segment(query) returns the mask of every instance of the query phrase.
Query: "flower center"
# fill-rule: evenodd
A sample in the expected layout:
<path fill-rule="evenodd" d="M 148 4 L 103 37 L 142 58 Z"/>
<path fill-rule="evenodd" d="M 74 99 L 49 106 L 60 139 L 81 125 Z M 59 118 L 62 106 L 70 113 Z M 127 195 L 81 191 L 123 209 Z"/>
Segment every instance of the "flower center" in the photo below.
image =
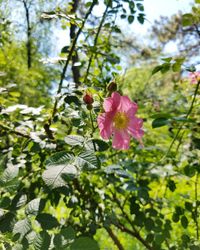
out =
<path fill-rule="evenodd" d="M 122 112 L 117 112 L 114 117 L 113 122 L 115 128 L 119 130 L 127 128 L 129 122 L 129 118 L 126 113 Z"/>

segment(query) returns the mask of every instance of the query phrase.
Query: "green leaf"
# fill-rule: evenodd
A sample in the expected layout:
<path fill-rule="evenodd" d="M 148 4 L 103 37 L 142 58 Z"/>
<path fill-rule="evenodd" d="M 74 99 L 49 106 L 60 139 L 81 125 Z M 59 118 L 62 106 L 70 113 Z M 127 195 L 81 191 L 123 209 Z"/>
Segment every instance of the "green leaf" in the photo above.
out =
<path fill-rule="evenodd" d="M 184 172 L 186 176 L 193 177 L 195 175 L 196 171 L 196 170 L 195 166 L 191 165 L 186 165 L 184 168 Z"/>
<path fill-rule="evenodd" d="M 185 202 L 185 209 L 186 209 L 191 212 L 192 212 L 193 208 L 193 206 L 191 202 Z"/>
<path fill-rule="evenodd" d="M 182 25 L 184 26 L 188 26 L 193 25 L 193 15 L 189 13 L 182 15 Z"/>
<path fill-rule="evenodd" d="M 52 229 L 52 228 L 60 226 L 59 225 L 59 224 L 56 218 L 54 217 L 50 214 L 44 213 L 40 213 L 42 214 L 38 214 L 36 217 L 36 220 L 40 223 L 42 228 L 46 230 Z"/>
<path fill-rule="evenodd" d="M 188 235 L 184 234 L 181 236 L 183 242 L 185 243 L 189 243 L 190 241 L 190 237 Z"/>
<path fill-rule="evenodd" d="M 54 245 L 56 248 L 57 249 L 61 249 L 63 243 L 62 236 L 61 234 L 58 234 L 54 236 L 53 241 Z"/>
<path fill-rule="evenodd" d="M 21 238 L 22 239 L 31 229 L 31 223 L 29 219 L 27 218 L 19 221 L 14 225 L 13 232 L 14 235 L 19 233 Z"/>
<path fill-rule="evenodd" d="M 28 215 L 36 215 L 41 211 L 43 210 L 45 203 L 44 205 L 44 200 L 39 199 L 41 198 L 37 198 L 33 200 L 28 203 L 26 207 L 25 212 Z"/>
<path fill-rule="evenodd" d="M 34 249 L 37 250 L 45 250 L 49 249 L 50 244 L 51 240 L 51 238 L 47 232 L 45 231 L 41 231 L 43 232 L 38 233 L 35 238 L 34 241 L 33 246 L 34 244 Z"/>
<path fill-rule="evenodd" d="M 172 57 L 167 57 L 169 58 L 162 58 L 162 60 L 168 63 L 170 63 L 172 59 Z"/>
<path fill-rule="evenodd" d="M 159 65 L 155 67 L 152 71 L 152 75 L 156 74 L 157 72 L 161 71 L 162 67 L 162 65 Z"/>
<path fill-rule="evenodd" d="M 154 222 L 151 218 L 147 218 L 144 222 L 145 228 L 147 231 L 150 231 L 154 228 L 155 224 L 154 226 Z"/>
<path fill-rule="evenodd" d="M 172 220 L 177 223 L 179 220 L 179 215 L 176 213 L 174 213 L 172 217 Z"/>
<path fill-rule="evenodd" d="M 66 46 L 62 48 L 61 53 L 69 53 L 69 46 Z"/>
<path fill-rule="evenodd" d="M 144 7 L 143 4 L 139 3 L 136 4 L 138 10 L 142 12 L 144 11 Z"/>
<path fill-rule="evenodd" d="M 143 24 L 145 19 L 144 16 L 145 18 L 145 14 L 140 14 L 137 16 L 137 20 L 138 20 L 140 24 Z"/>
<path fill-rule="evenodd" d="M 188 220 L 186 216 L 185 215 L 181 217 L 181 225 L 184 227 L 182 228 L 187 228 L 188 226 Z"/>
<path fill-rule="evenodd" d="M 57 153 L 56 153 L 50 157 L 46 160 L 46 164 L 47 166 L 51 166 L 54 167 L 56 165 L 62 164 L 66 164 L 70 162 L 73 158 L 73 155 L 70 154 L 65 152 L 66 151 L 62 151 Z"/>
<path fill-rule="evenodd" d="M 55 154 L 49 158 L 48 158 L 46 162 L 47 168 L 48 169 L 43 172 L 42 177 L 44 181 L 49 187 L 54 188 L 60 187 L 66 185 L 66 181 L 62 178 L 68 176 L 69 178 L 70 179 L 75 177 L 78 173 L 78 171 L 76 167 L 72 164 L 70 164 L 70 161 L 73 161 L 74 159 L 73 155 L 67 153 L 62 151 Z"/>
<path fill-rule="evenodd" d="M 134 16 L 133 15 L 129 15 L 128 18 L 129 25 L 130 24 L 132 24 L 134 20 Z"/>
<path fill-rule="evenodd" d="M 154 238 L 154 234 L 151 233 L 147 235 L 146 240 L 148 242 L 153 242 Z"/>
<path fill-rule="evenodd" d="M 76 233 L 75 235 L 75 230 L 70 226 L 66 228 L 62 228 L 60 232 L 61 235 L 65 237 L 64 238 L 68 240 L 72 240 L 75 239 Z"/>
<path fill-rule="evenodd" d="M 5 208 L 9 207 L 11 203 L 11 199 L 9 197 L 5 196 L 6 197 L 2 197 L 0 201 L 0 208 Z"/>
<path fill-rule="evenodd" d="M 48 186 L 51 188 L 56 188 L 64 186 L 66 186 L 66 177 L 70 178 L 68 179 L 73 179 L 76 175 L 77 177 L 78 172 L 77 168 L 74 165 L 70 164 L 63 164 L 65 163 L 61 164 L 55 165 L 57 164 L 52 165 L 45 170 L 42 175 L 42 177 L 47 186 Z"/>
<path fill-rule="evenodd" d="M 87 140 L 85 147 L 87 150 L 91 150 L 94 151 L 94 143 L 96 148 L 96 149 L 98 152 L 102 152 L 107 150 L 109 147 L 108 143 L 105 142 L 105 141 L 98 139 L 93 139 L 88 141 Z"/>
<path fill-rule="evenodd" d="M 15 217 L 15 214 L 9 212 L 0 217 L 0 231 L 3 233 L 12 231 Z"/>
<path fill-rule="evenodd" d="M 97 242 L 95 240 L 88 237 L 81 237 L 77 239 L 72 243 L 70 250 L 100 250 L 100 249 Z"/>
<path fill-rule="evenodd" d="M 81 104 L 80 100 L 77 96 L 71 95 L 69 95 L 65 97 L 64 101 L 69 104 L 74 103 L 77 105 L 80 105 Z"/>
<path fill-rule="evenodd" d="M 176 185 L 174 181 L 170 179 L 167 181 L 167 187 L 169 187 L 170 191 L 174 192 L 176 189 Z"/>
<path fill-rule="evenodd" d="M 196 5 L 197 4 L 200 4 L 200 0 L 195 0 Z"/>
<path fill-rule="evenodd" d="M 172 117 L 172 115 L 168 113 L 167 113 L 159 112 L 161 113 L 156 113 L 150 116 L 150 117 L 154 119 L 161 118 L 167 118 L 168 119 Z"/>
<path fill-rule="evenodd" d="M 176 205 L 175 210 L 178 215 L 182 215 L 184 213 L 184 209 L 182 207 L 178 206 L 177 207 Z"/>
<path fill-rule="evenodd" d="M 18 176 L 19 168 L 13 165 L 12 165 L 8 167 L 7 167 L 3 173 L 1 177 L 1 182 L 2 180 L 5 184 L 6 183 L 10 181 L 16 177 Z"/>
<path fill-rule="evenodd" d="M 132 175 L 130 174 L 120 166 L 118 165 L 111 165 L 109 166 L 105 169 L 105 172 L 108 174 L 115 174 L 120 177 L 125 178 L 133 179 Z"/>
<path fill-rule="evenodd" d="M 171 66 L 170 63 L 164 63 L 162 66 L 161 73 L 163 74 L 169 71 Z"/>
<path fill-rule="evenodd" d="M 172 67 L 173 72 L 179 72 L 181 69 L 182 64 L 181 66 L 181 64 L 176 62 L 176 63 L 173 64 Z"/>
<path fill-rule="evenodd" d="M 156 234 L 155 236 L 155 240 L 156 244 L 161 245 L 162 243 L 165 239 L 164 235 L 160 234 Z"/>
<path fill-rule="evenodd" d="M 126 14 L 122 14 L 120 17 L 122 18 L 120 19 L 125 19 L 126 18 Z"/>
<path fill-rule="evenodd" d="M 85 140 L 84 137 L 77 135 L 69 135 L 64 138 L 64 139 L 66 143 L 72 146 L 78 146 L 76 145 L 83 146 L 84 140 Z"/>
<path fill-rule="evenodd" d="M 170 120 L 164 117 L 163 118 L 159 118 L 155 119 L 152 123 L 152 128 L 156 128 L 164 126 L 169 124 L 170 122 L 168 121 Z"/>
<path fill-rule="evenodd" d="M 100 164 L 99 165 L 99 161 L 98 159 L 94 153 L 95 152 L 87 150 L 85 151 L 84 151 L 76 157 L 75 163 L 77 167 L 81 168 L 79 169 L 88 170 L 93 170 L 98 168 Z"/>

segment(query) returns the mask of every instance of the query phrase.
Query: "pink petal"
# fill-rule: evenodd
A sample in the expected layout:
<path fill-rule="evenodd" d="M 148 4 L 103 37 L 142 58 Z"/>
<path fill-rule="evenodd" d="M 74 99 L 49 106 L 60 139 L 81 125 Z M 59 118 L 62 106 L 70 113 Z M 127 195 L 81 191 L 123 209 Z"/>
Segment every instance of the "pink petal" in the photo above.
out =
<path fill-rule="evenodd" d="M 136 103 L 131 101 L 128 96 L 121 96 L 121 100 L 120 107 L 119 106 L 120 111 L 125 112 L 129 114 L 129 113 L 132 114 L 130 113 L 135 114 L 137 111 L 138 107 Z"/>
<path fill-rule="evenodd" d="M 99 115 L 97 119 L 98 126 L 100 130 L 100 134 L 103 139 L 109 139 L 112 134 L 112 120 L 113 115 L 109 113 L 103 113 Z"/>
<path fill-rule="evenodd" d="M 114 132 L 112 144 L 113 148 L 118 149 L 122 149 L 124 150 L 129 148 L 130 141 L 130 137 L 127 131 L 125 130 L 115 130 Z"/>
<path fill-rule="evenodd" d="M 127 130 L 128 128 L 128 130 L 134 138 L 141 142 L 141 139 L 144 134 L 144 131 L 142 130 L 143 120 L 136 117 L 130 117 L 130 121 Z"/>
<path fill-rule="evenodd" d="M 104 100 L 103 107 L 105 111 L 105 112 L 109 112 L 112 111 L 113 101 L 114 100 L 110 97 L 108 98 L 107 98 Z"/>
<path fill-rule="evenodd" d="M 114 92 L 113 94 L 112 92 L 112 96 L 105 99 L 103 105 L 103 109 L 104 107 L 105 112 L 110 112 L 116 110 L 117 108 L 120 103 L 121 96 L 120 95 L 118 92 Z"/>

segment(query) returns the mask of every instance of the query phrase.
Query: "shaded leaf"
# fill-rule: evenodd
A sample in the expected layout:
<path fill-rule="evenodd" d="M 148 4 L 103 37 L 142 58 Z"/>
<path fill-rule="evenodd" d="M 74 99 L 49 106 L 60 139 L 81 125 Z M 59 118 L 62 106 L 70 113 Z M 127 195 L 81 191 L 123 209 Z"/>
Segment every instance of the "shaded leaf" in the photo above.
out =
<path fill-rule="evenodd" d="M 54 217 L 50 214 L 44 213 L 40 213 L 42 214 L 38 214 L 36 217 L 36 220 L 40 223 L 42 228 L 46 230 L 52 229 L 52 228 L 60 226 L 59 225 L 59 223 L 55 217 Z"/>
<path fill-rule="evenodd" d="M 84 137 L 77 135 L 69 135 L 64 138 L 64 139 L 66 143 L 72 146 L 76 146 L 77 145 L 82 146 L 84 142 L 85 138 L 84 140 Z"/>
<path fill-rule="evenodd" d="M 43 172 L 42 177 L 47 186 L 54 188 L 61 187 L 66 185 L 66 177 L 67 175 L 70 179 L 75 177 L 78 173 L 78 171 L 76 167 L 74 165 L 70 164 L 62 164 L 56 165 L 57 164 L 53 165 L 52 167 L 52 165 Z M 64 179 L 65 177 L 65 181 Z"/>
<path fill-rule="evenodd" d="M 21 220 L 19 221 L 14 225 L 13 232 L 15 234 L 19 233 L 22 239 L 31 229 L 31 224 L 30 220 L 26 218 L 26 219 Z"/>
<path fill-rule="evenodd" d="M 38 234 L 36 236 L 34 240 L 34 244 L 33 242 L 34 248 L 36 250 L 45 250 L 49 249 L 50 244 L 51 240 L 51 238 L 49 234 L 45 231 L 43 231 Z"/>
<path fill-rule="evenodd" d="M 153 120 L 152 124 L 152 128 L 156 128 L 164 126 L 169 124 L 169 119 L 168 119 L 164 117 L 162 118 L 158 118 L 154 120 Z"/>
<path fill-rule="evenodd" d="M 32 214 L 33 215 L 37 215 L 42 209 L 43 211 L 44 205 L 44 200 L 39 199 L 41 198 L 37 198 L 33 200 L 28 203 L 25 210 L 25 213 L 28 215 Z"/>
<path fill-rule="evenodd" d="M 100 250 L 100 249 L 96 241 L 95 240 L 88 237 L 81 237 L 77 239 L 72 243 L 72 244 L 70 249 L 73 250 Z"/>
<path fill-rule="evenodd" d="M 99 165 L 99 161 L 98 159 L 94 153 L 95 152 L 87 150 L 83 152 L 77 156 L 75 162 L 78 167 L 82 169 L 89 170 L 93 170 L 98 168 L 100 164 Z"/>

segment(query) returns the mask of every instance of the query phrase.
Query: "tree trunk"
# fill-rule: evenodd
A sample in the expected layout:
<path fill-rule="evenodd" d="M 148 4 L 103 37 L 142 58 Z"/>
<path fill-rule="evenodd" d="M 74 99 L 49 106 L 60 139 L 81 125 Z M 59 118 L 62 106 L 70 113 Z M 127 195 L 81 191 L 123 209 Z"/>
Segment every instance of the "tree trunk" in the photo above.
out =
<path fill-rule="evenodd" d="M 80 71 L 79 67 L 75 65 L 79 60 L 78 54 L 76 49 L 75 49 L 73 54 L 72 57 L 72 69 L 73 79 L 76 85 L 77 88 L 80 84 Z M 74 37 L 75 39 L 76 33 L 76 26 L 75 24 L 71 24 L 70 29 L 70 39 L 72 44 Z M 72 14 L 76 14 L 77 9 L 79 4 L 79 0 L 73 0 L 72 5 L 71 15 Z"/>
<path fill-rule="evenodd" d="M 26 0 L 23 0 L 23 2 L 25 10 L 26 17 L 27 29 L 27 41 L 26 45 L 27 49 L 27 65 L 28 69 L 30 69 L 32 64 L 31 46 L 31 28 L 30 21 L 29 8 L 28 8 Z"/>

